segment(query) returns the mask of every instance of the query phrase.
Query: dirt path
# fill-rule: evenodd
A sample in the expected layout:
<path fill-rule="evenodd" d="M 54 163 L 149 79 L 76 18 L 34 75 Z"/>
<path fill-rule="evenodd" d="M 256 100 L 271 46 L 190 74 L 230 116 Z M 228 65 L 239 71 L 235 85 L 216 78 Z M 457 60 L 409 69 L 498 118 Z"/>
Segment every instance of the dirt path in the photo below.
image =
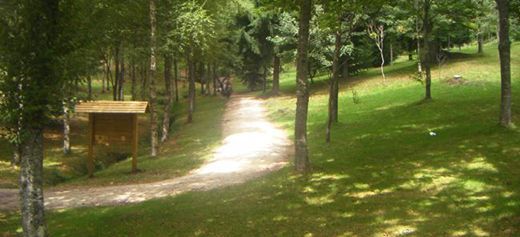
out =
<path fill-rule="evenodd" d="M 277 128 L 266 119 L 265 112 L 261 101 L 250 97 L 240 96 L 233 96 L 227 105 L 224 117 L 223 128 L 224 139 L 221 146 L 215 150 L 213 158 L 198 169 L 185 176 L 169 180 L 145 184 L 73 189 L 65 191 L 56 191 L 50 190 L 45 193 L 45 205 L 47 209 L 53 209 L 72 208 L 88 206 L 104 206 L 121 205 L 129 203 L 135 203 L 156 198 L 176 195 L 185 192 L 197 190 L 207 190 L 241 183 L 271 171 L 279 169 L 287 164 L 287 159 L 292 151 L 290 142 L 283 131 Z M 16 210 L 18 206 L 18 194 L 17 190 L 0 189 L 0 210 Z"/>

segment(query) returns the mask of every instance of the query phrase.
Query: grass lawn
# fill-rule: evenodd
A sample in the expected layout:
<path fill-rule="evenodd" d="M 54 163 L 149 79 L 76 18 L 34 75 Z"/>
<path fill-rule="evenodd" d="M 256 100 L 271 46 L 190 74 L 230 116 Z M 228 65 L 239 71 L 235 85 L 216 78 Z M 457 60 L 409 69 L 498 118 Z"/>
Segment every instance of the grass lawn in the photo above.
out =
<path fill-rule="evenodd" d="M 119 207 L 87 208 L 48 212 L 48 223 L 51 235 L 56 236 L 520 236 L 520 134 L 518 130 L 508 130 L 497 127 L 500 84 L 496 45 L 490 44 L 482 56 L 459 54 L 439 71 L 434 69 L 433 101 L 420 103 L 423 96 L 423 85 L 408 78 L 415 64 L 404 61 L 387 68 L 388 84 L 383 84 L 376 68 L 363 72 L 347 84 L 343 83 L 340 95 L 340 122 L 333 127 L 331 144 L 324 143 L 327 101 L 325 77 L 318 78 L 313 88 L 309 116 L 309 148 L 313 172 L 307 175 L 298 175 L 289 167 L 249 183 L 207 192 L 190 192 L 179 196 Z M 270 117 L 292 135 L 295 101 L 291 94 L 294 89 L 294 71 L 288 71 L 282 76 L 281 89 L 288 96 L 266 99 Z M 5 232 L 7 236 L 14 235 L 19 228 L 17 215 L 0 215 L 0 233 Z M 514 95 L 520 95 L 517 66 L 520 62 L 520 43 L 513 44 Z M 458 86 L 447 82 L 447 78 L 455 74 L 462 74 L 466 81 Z M 520 103 L 514 103 L 514 120 L 519 123 Z M 476 48 L 465 48 L 462 53 L 474 52 Z M 429 136 L 433 130 L 438 136 Z"/>

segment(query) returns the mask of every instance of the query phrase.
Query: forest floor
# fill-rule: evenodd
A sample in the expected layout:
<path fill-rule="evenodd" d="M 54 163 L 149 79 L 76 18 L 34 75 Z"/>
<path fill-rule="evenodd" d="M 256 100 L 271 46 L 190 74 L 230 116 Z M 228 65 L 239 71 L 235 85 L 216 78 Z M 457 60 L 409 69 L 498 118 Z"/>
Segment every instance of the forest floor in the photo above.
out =
<path fill-rule="evenodd" d="M 268 171 L 277 170 L 287 164 L 287 159 L 292 151 L 291 144 L 284 131 L 277 128 L 266 119 L 265 110 L 260 100 L 244 96 L 233 96 L 227 104 L 222 127 L 224 138 L 222 145 L 215 150 L 212 158 L 199 168 L 184 176 L 153 183 L 99 187 L 54 190 L 52 188 L 45 193 L 45 204 L 47 209 L 54 209 L 73 208 L 89 206 L 106 206 L 140 202 L 151 199 L 171 196 L 188 191 L 213 189 L 219 187 L 242 183 L 252 178 L 257 177 Z M 16 210 L 19 206 L 17 189 L 0 189 L 0 210 Z"/>

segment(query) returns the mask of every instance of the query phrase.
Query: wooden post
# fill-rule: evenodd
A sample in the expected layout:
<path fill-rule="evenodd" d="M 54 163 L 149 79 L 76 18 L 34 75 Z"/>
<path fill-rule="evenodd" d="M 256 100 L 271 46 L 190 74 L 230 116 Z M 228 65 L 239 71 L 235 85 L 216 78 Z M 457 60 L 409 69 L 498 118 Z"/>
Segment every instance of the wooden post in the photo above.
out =
<path fill-rule="evenodd" d="M 95 141 L 95 136 L 94 125 L 95 115 L 91 113 L 89 113 L 89 127 L 88 132 L 89 142 L 88 153 L 87 162 L 88 174 L 89 178 L 93 178 L 94 167 L 93 152 L 93 148 Z"/>
<path fill-rule="evenodd" d="M 133 114 L 132 117 L 133 122 L 132 135 L 132 173 L 136 173 L 138 171 L 137 169 L 138 143 L 138 116 L 137 114 Z"/>

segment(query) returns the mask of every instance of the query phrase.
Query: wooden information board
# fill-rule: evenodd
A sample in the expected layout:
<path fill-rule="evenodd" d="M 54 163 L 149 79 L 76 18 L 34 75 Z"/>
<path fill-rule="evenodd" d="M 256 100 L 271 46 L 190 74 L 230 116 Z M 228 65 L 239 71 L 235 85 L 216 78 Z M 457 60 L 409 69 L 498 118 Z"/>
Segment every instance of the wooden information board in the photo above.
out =
<path fill-rule="evenodd" d="M 138 114 L 146 112 L 147 102 L 143 102 L 103 101 L 97 101 L 93 102 L 87 102 L 81 103 L 76 106 L 76 112 L 89 113 L 89 143 L 87 165 L 89 177 L 93 177 L 94 167 L 94 149 L 95 145 L 103 145 L 111 147 L 126 147 L 131 146 L 132 160 L 132 172 L 137 172 L 138 131 Z"/>

